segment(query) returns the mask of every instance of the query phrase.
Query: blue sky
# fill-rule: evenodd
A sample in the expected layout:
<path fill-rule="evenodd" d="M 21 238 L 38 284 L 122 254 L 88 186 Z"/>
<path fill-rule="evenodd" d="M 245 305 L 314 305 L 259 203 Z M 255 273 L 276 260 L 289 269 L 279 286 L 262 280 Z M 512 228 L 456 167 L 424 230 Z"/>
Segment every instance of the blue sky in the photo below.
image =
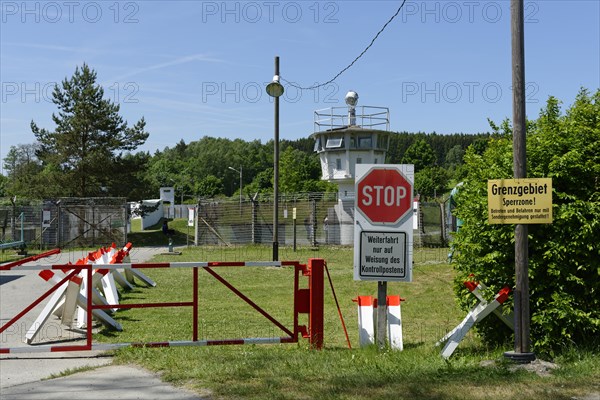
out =
<path fill-rule="evenodd" d="M 51 93 L 54 83 L 72 75 L 76 67 L 86 63 L 96 70 L 107 97 L 121 104 L 121 113 L 131 125 L 144 115 L 150 137 L 142 149 L 152 151 L 173 145 L 181 139 L 187 142 L 210 136 L 267 141 L 273 137 L 273 104 L 263 88 L 273 77 L 275 55 L 280 56 L 281 77 L 304 87 L 328 81 L 356 57 L 398 8 L 400 1 L 1 1 L 0 80 L 2 84 L 0 126 L 0 155 L 3 159 L 11 146 L 36 141 L 28 125 L 32 119 L 40 126 L 53 130 Z M 510 2 L 501 1 L 407 1 L 402 11 L 380 36 L 369 51 L 336 81 L 317 90 L 299 91 L 288 85 L 280 107 L 280 138 L 287 139 L 306 137 L 313 132 L 313 110 L 344 105 L 344 94 L 351 89 L 360 93 L 359 105 L 390 107 L 392 131 L 456 132 L 473 133 L 488 131 L 487 117 L 497 122 L 511 115 Z M 525 1 L 525 42 L 528 117 L 535 117 L 550 94 L 570 104 L 581 86 L 594 90 L 600 87 L 600 2 L 596 0 Z"/>

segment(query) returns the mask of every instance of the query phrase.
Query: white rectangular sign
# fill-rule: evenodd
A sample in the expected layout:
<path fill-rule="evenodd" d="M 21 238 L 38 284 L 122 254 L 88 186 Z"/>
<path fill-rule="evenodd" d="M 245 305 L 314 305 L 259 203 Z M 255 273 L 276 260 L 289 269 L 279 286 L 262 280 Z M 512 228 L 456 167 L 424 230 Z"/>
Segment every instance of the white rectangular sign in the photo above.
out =
<path fill-rule="evenodd" d="M 354 280 L 393 281 L 412 282 L 413 227 L 414 212 L 413 205 L 414 165 L 402 165 L 380 164 L 356 164 L 355 188 L 354 269 Z"/>
<path fill-rule="evenodd" d="M 42 228 L 49 228 L 51 225 L 51 214 L 50 210 L 43 210 L 42 213 Z"/>
<path fill-rule="evenodd" d="M 360 239 L 360 262 L 359 275 L 361 279 L 374 279 L 379 281 L 398 280 L 406 280 L 408 273 L 407 262 L 407 236 L 406 232 L 384 232 L 362 231 Z"/>
<path fill-rule="evenodd" d="M 193 208 L 188 208 L 188 226 L 192 227 L 194 226 L 195 214 L 195 209 Z"/>

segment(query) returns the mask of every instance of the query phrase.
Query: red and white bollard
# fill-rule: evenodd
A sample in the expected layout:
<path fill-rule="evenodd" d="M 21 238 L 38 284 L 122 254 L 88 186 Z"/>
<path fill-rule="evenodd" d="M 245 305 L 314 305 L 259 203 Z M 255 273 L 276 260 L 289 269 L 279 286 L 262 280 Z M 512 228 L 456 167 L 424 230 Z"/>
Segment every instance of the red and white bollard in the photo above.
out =
<path fill-rule="evenodd" d="M 352 300 L 358 304 L 359 345 L 362 347 L 374 344 L 376 339 L 375 330 L 377 315 L 375 311 L 377 308 L 377 299 L 371 296 L 359 296 Z M 402 322 L 401 321 L 401 308 L 400 303 L 405 300 L 397 295 L 387 296 L 387 335 L 389 344 L 392 349 L 399 350 L 403 350 Z"/>
<path fill-rule="evenodd" d="M 401 315 L 401 302 L 405 300 L 398 295 L 391 296 L 387 296 L 387 327 L 388 339 L 391 349 L 403 351 L 403 339 Z"/>
<path fill-rule="evenodd" d="M 362 347 L 374 344 L 375 342 L 375 316 L 374 309 L 376 308 L 377 300 L 371 296 L 359 296 L 352 300 L 358 304 L 358 317 L 359 339 L 359 345 Z"/>

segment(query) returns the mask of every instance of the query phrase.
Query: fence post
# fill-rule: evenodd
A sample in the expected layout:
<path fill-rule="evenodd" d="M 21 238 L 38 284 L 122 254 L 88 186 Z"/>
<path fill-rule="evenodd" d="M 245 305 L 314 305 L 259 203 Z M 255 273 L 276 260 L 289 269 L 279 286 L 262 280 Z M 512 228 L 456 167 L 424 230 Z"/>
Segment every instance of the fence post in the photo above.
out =
<path fill-rule="evenodd" d="M 317 210 L 316 201 L 315 199 L 311 199 L 311 232 L 312 246 L 315 247 L 317 246 L 317 240 L 316 236 L 317 230 Z"/>
<path fill-rule="evenodd" d="M 309 259 L 308 265 L 309 279 L 310 302 L 309 325 L 309 342 L 312 349 L 322 349 L 324 337 L 323 332 L 324 308 L 324 269 L 325 261 L 322 259 Z"/>
<path fill-rule="evenodd" d="M 260 234 L 257 232 L 258 228 L 258 202 L 254 199 L 251 198 L 252 208 L 252 224 L 251 228 L 252 234 L 252 243 L 255 244 L 260 243 Z"/>
<path fill-rule="evenodd" d="M 199 202 L 198 200 L 196 207 L 194 218 L 194 245 L 197 246 L 199 245 L 199 216 L 201 208 L 200 200 Z"/>

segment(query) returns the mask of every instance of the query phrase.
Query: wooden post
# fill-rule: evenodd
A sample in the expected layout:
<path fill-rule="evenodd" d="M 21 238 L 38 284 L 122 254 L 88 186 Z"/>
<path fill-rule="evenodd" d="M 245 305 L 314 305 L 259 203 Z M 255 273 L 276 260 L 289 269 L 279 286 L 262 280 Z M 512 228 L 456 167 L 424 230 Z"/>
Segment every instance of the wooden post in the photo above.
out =
<path fill-rule="evenodd" d="M 515 179 L 526 178 L 526 117 L 525 94 L 524 36 L 524 7 L 523 0 L 511 0 L 511 27 L 512 61 L 513 111 L 513 169 Z M 506 357 L 521 362 L 529 362 L 535 359 L 535 355 L 530 352 L 530 320 L 528 270 L 528 229 L 526 224 L 516 224 L 515 229 L 515 279 L 514 304 L 515 326 L 515 343 L 514 352 L 505 353 Z"/>

